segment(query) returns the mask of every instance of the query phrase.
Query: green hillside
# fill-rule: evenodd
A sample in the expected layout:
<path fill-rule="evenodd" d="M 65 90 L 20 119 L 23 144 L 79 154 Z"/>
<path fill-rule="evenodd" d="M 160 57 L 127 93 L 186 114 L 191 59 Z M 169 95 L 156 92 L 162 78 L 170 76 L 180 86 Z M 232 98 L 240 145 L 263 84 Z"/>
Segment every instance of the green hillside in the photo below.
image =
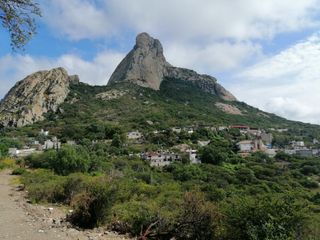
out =
<path fill-rule="evenodd" d="M 181 81 L 173 79 L 168 79 L 162 82 L 160 91 L 156 91 L 146 88 L 140 87 L 134 84 L 124 83 L 111 86 L 92 86 L 81 83 L 77 85 L 72 85 L 69 95 L 65 103 L 61 105 L 59 113 L 47 114 L 46 120 L 27 127 L 22 128 L 18 131 L 26 132 L 43 128 L 49 130 L 60 137 L 72 138 L 71 129 L 80 130 L 92 124 L 102 124 L 107 123 L 120 126 L 126 131 L 135 130 L 146 132 L 154 130 L 165 130 L 171 127 L 190 127 L 213 126 L 213 127 L 234 125 L 236 124 L 247 125 L 251 127 L 264 129 L 273 128 L 287 128 L 298 135 L 302 135 L 310 139 L 320 137 L 320 126 L 298 122 L 290 121 L 272 114 L 267 113 L 252 107 L 242 102 L 227 102 L 208 93 L 205 93 L 185 81 Z M 240 110 L 242 114 L 240 115 L 229 114 L 221 110 L 214 104 L 222 103 L 234 106 Z M 125 94 L 119 98 L 108 100 L 104 100 L 97 98 L 98 93 L 117 91 Z M 64 129 L 68 129 L 68 133 L 64 135 Z M 146 124 L 150 120 L 153 124 Z M 17 134 L 16 130 L 13 131 Z"/>
<path fill-rule="evenodd" d="M 29 193 L 29 198 L 34 202 L 48 202 L 62 204 L 75 210 L 67 219 L 73 224 L 81 228 L 91 228 L 103 226 L 108 229 L 143 239 L 198 239 L 202 240 L 215 239 L 223 240 L 262 239 L 269 240 L 318 239 L 320 223 L 319 215 L 320 209 L 320 157 L 303 158 L 279 152 L 273 159 L 262 152 L 256 152 L 244 157 L 239 157 L 236 142 L 247 139 L 236 129 L 217 131 L 209 127 L 229 126 L 235 124 L 243 124 L 262 129 L 288 128 L 287 132 L 280 133 L 273 129 L 274 145 L 288 144 L 293 140 L 303 140 L 308 144 L 315 138 L 320 138 L 320 126 L 290 121 L 272 114 L 266 113 L 240 102 L 226 102 L 214 96 L 199 90 L 191 84 L 179 80 L 167 79 L 162 83 L 160 91 L 155 91 L 132 84 L 119 84 L 111 86 L 90 86 L 82 83 L 72 86 L 66 102 L 61 105 L 58 112 L 47 114 L 45 120 L 32 125 L 19 128 L 6 128 L 1 131 L 0 146 L 1 157 L 0 169 L 8 166 L 8 147 L 21 147 L 32 139 L 42 142 L 55 136 L 63 143 L 60 150 L 50 150 L 17 159 L 18 168 L 14 170 L 14 174 L 22 174 L 21 180 Z M 150 166 L 148 160 L 141 159 L 140 153 L 146 151 L 172 151 L 176 154 L 181 154 L 181 160 L 161 168 Z M 187 154 L 176 148 L 183 143 L 191 148 L 197 150 L 202 160 L 202 164 L 191 164 Z M 142 141 L 133 141 L 126 138 L 127 131 L 139 130 L 144 136 Z M 237 108 L 239 114 L 228 114 L 215 105 L 218 103 L 226 104 Z M 172 132 L 171 127 L 194 127 L 195 131 L 191 134 Z M 202 147 L 197 143 L 200 139 L 210 141 L 210 145 Z M 40 135 L 40 129 L 50 130 L 49 136 Z M 64 144 L 69 140 L 75 140 L 75 144 Z"/>

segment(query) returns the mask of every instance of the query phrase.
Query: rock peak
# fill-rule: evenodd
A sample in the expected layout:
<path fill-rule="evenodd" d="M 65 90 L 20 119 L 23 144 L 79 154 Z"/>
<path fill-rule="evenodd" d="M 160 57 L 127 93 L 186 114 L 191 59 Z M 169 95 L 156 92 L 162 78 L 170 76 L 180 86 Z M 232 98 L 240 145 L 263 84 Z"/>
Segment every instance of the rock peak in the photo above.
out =
<path fill-rule="evenodd" d="M 138 34 L 136 38 L 136 43 L 135 48 L 147 49 L 151 50 L 153 49 L 157 51 L 157 54 L 163 54 L 163 49 L 162 45 L 158 39 L 155 39 L 151 37 L 148 33 L 144 32 L 139 34 Z"/>
<path fill-rule="evenodd" d="M 150 88 L 159 91 L 161 83 L 165 78 L 170 79 L 176 79 L 188 81 L 202 90 L 218 96 L 226 100 L 237 100 L 234 96 L 217 83 L 216 79 L 210 76 L 199 74 L 192 70 L 174 67 L 169 64 L 164 57 L 162 45 L 159 40 L 151 37 L 148 33 L 144 32 L 137 35 L 136 39 L 136 43 L 133 49 L 129 53 L 121 62 L 114 71 L 109 80 L 108 85 L 110 85 L 121 82 L 131 82 L 141 86 Z"/>
<path fill-rule="evenodd" d="M 154 40 L 148 33 L 144 32 L 139 34 L 138 34 L 136 38 L 136 46 L 141 47 L 149 46 L 152 45 Z"/>
<path fill-rule="evenodd" d="M 64 68 L 59 67 L 49 70 L 39 71 L 30 75 L 18 82 L 14 86 L 0 103 L 0 126 L 22 126 L 36 122 L 44 119 L 44 114 L 50 112 L 56 112 L 60 104 L 64 102 L 70 90 L 69 87 L 70 84 L 76 84 L 79 80 L 77 76 L 69 76 L 67 72 Z"/>
<path fill-rule="evenodd" d="M 123 81 L 132 82 L 137 84 L 141 86 L 151 88 L 155 90 L 159 90 L 160 86 L 165 74 L 167 66 L 171 66 L 167 62 L 163 54 L 163 49 L 161 44 L 159 40 L 152 38 L 149 34 L 145 33 L 140 33 L 136 38 L 136 44 L 126 57 L 119 64 L 109 80 L 108 84 L 112 84 Z"/>

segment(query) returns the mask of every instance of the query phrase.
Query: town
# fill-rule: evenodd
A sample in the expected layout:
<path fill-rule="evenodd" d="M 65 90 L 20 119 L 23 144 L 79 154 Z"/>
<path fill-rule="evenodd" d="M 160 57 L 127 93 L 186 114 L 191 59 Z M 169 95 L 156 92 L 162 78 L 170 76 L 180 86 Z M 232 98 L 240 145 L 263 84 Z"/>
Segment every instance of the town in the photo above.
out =
<path fill-rule="evenodd" d="M 245 157 L 256 152 L 262 152 L 270 157 L 274 157 L 279 152 L 283 152 L 289 155 L 293 155 L 301 157 L 307 157 L 320 156 L 319 140 L 313 139 L 311 144 L 306 145 L 302 140 L 298 141 L 294 140 L 290 141 L 284 147 L 274 146 L 274 133 L 285 133 L 291 131 L 288 129 L 262 129 L 250 127 L 246 125 L 232 125 L 230 126 L 199 126 L 175 127 L 165 130 L 155 130 L 143 133 L 137 130 L 130 131 L 126 133 L 126 145 L 143 145 L 146 141 L 146 135 L 151 134 L 155 136 L 169 131 L 178 135 L 183 133 L 190 136 L 196 132 L 199 128 L 216 133 L 234 131 L 238 132 L 241 140 L 233 139 L 237 148 L 238 155 Z M 129 157 L 138 157 L 148 162 L 151 167 L 162 167 L 167 166 L 174 162 L 178 162 L 185 161 L 191 164 L 197 164 L 201 163 L 201 159 L 198 153 L 201 148 L 210 144 L 210 140 L 206 139 L 198 139 L 195 144 L 190 144 L 182 143 L 169 148 L 163 146 L 158 143 L 158 149 L 150 151 L 142 151 L 139 153 L 129 153 Z M 52 136 L 49 131 L 42 129 L 36 138 L 29 138 L 27 144 L 20 149 L 16 148 L 10 148 L 8 153 L 12 157 L 20 158 L 28 156 L 32 154 L 38 154 L 48 150 L 58 150 L 64 145 L 77 145 L 77 141 L 73 140 L 68 140 L 62 143 L 56 136 Z M 92 140 L 92 144 L 98 143 L 98 140 Z"/>

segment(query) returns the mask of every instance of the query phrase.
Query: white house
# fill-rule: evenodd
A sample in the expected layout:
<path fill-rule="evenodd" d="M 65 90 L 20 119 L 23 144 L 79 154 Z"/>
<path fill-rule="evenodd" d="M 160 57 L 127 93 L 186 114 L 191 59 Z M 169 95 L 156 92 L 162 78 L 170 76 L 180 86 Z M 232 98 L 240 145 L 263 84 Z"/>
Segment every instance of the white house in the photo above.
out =
<path fill-rule="evenodd" d="M 127 138 L 130 140 L 137 140 L 141 138 L 142 138 L 142 134 L 138 131 L 132 131 L 127 133 Z"/>
<path fill-rule="evenodd" d="M 163 167 L 171 164 L 172 162 L 177 161 L 181 161 L 181 159 L 180 155 L 170 152 L 163 152 L 159 151 L 157 152 L 149 152 L 142 154 L 142 158 L 148 161 L 149 161 L 150 166 L 159 167 Z"/>
<path fill-rule="evenodd" d="M 9 156 L 14 157 L 25 157 L 37 152 L 35 148 L 21 149 L 13 148 L 9 148 Z"/>
<path fill-rule="evenodd" d="M 251 152 L 254 148 L 254 142 L 250 140 L 243 140 L 245 141 L 241 141 L 237 143 L 238 148 L 239 146 L 239 151 L 242 152 Z"/>
<path fill-rule="evenodd" d="M 47 150 L 54 149 L 60 149 L 61 147 L 61 142 L 60 142 L 56 140 L 47 140 L 44 142 L 43 149 Z"/>
<path fill-rule="evenodd" d="M 49 134 L 49 131 L 45 131 L 44 129 L 41 129 L 40 134 L 46 136 L 50 135 Z"/>
<path fill-rule="evenodd" d="M 182 129 L 179 127 L 174 127 L 170 129 L 172 130 L 172 131 L 176 133 L 181 133 Z"/>
<path fill-rule="evenodd" d="M 294 149 L 299 149 L 304 148 L 305 144 L 304 145 L 304 141 L 292 141 L 291 144 Z"/>
<path fill-rule="evenodd" d="M 196 150 L 190 149 L 186 151 L 189 153 L 189 157 L 190 163 L 194 164 L 198 164 L 202 162 L 201 161 L 198 155 L 198 151 Z"/>

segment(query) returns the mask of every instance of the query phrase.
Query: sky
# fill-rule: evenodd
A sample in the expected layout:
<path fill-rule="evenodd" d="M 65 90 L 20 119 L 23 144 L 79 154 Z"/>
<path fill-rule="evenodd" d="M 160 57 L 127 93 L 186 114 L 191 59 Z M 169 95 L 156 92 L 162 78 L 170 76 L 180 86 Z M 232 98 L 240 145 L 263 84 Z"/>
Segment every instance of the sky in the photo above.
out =
<path fill-rule="evenodd" d="M 94 85 L 106 85 L 111 74 L 121 60 L 133 47 L 136 35 L 141 32 L 146 32 L 161 41 L 167 61 L 176 66 L 188 68 L 216 77 L 220 83 L 233 93 L 238 99 L 263 110 L 294 120 L 311 123 L 320 124 L 320 41 L 320 0 L 193 0 L 43 0 L 39 1 L 43 16 L 36 19 L 38 26 L 37 33 L 24 51 L 12 52 L 8 32 L 0 26 L 0 98 L 4 97 L 6 93 L 17 81 L 34 72 L 61 66 L 67 69 L 70 74 L 78 74 L 81 81 Z"/>

